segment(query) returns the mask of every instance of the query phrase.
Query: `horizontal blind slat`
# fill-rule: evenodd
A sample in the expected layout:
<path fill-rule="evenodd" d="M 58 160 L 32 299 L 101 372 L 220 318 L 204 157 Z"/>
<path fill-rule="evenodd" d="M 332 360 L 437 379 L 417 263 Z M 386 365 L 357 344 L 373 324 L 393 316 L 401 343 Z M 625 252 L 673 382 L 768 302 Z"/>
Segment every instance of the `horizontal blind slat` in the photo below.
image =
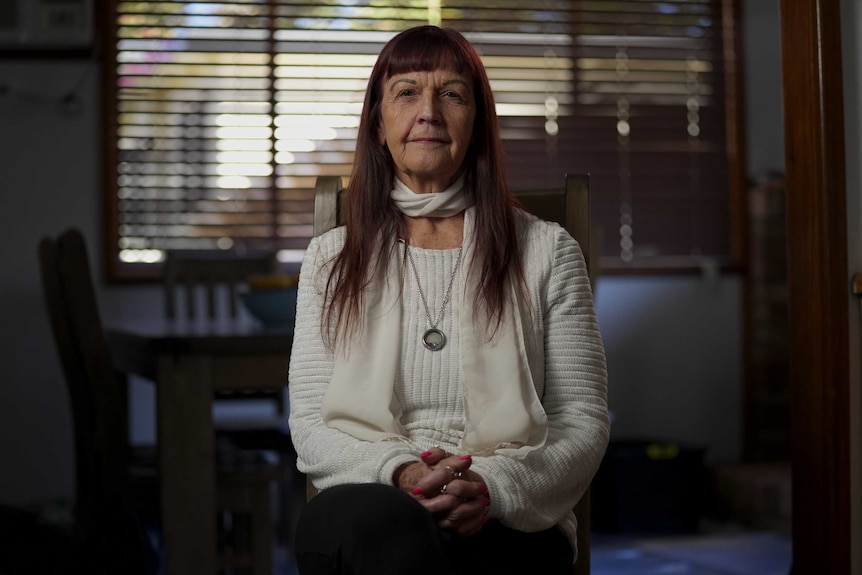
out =
<path fill-rule="evenodd" d="M 203 1 L 164 0 L 116 3 L 117 116 L 112 119 L 116 134 L 119 244 L 115 249 L 131 261 L 165 249 L 232 247 L 302 250 L 311 232 L 312 191 L 317 175 L 349 175 L 366 82 L 379 50 L 398 31 L 425 22 L 429 16 L 427 1 L 364 2 L 268 0 Z M 726 158 L 724 137 L 722 24 L 720 1 L 624 1 L 548 0 L 534 4 L 513 0 L 443 0 L 439 10 L 444 24 L 462 30 L 482 55 L 496 99 L 512 187 L 558 186 L 567 171 L 591 172 L 595 215 L 608 240 L 619 223 L 620 205 L 630 202 L 638 217 L 634 239 L 661 254 L 689 253 L 699 241 L 713 250 L 727 245 L 726 217 L 705 218 L 706 210 L 726 209 Z M 601 242 L 613 255 L 619 239 Z M 692 226 L 705 228 L 692 236 Z"/>

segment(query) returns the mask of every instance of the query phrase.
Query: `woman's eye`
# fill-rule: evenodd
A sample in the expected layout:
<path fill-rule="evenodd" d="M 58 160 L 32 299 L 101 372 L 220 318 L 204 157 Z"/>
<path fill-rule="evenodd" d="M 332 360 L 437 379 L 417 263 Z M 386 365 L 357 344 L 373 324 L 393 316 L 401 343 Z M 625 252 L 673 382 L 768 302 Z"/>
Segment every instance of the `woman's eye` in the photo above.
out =
<path fill-rule="evenodd" d="M 450 91 L 452 90 L 448 91 L 447 91 L 443 94 L 445 98 L 461 100 L 462 98 L 461 94 L 456 91 Z"/>
<path fill-rule="evenodd" d="M 412 96 L 415 94 L 415 90 L 411 89 L 406 89 L 399 91 L 397 94 L 398 97 L 407 97 Z"/>

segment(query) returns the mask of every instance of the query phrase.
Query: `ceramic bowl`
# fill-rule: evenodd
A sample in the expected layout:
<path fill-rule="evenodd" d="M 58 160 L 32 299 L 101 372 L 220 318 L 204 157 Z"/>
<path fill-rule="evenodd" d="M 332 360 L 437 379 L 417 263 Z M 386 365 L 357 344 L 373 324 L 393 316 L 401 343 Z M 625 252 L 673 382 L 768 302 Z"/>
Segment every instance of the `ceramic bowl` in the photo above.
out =
<path fill-rule="evenodd" d="M 293 288 L 270 289 L 252 289 L 240 294 L 241 301 L 249 314 L 259 321 L 267 328 L 293 328 L 296 312 L 297 290 L 294 286 Z"/>

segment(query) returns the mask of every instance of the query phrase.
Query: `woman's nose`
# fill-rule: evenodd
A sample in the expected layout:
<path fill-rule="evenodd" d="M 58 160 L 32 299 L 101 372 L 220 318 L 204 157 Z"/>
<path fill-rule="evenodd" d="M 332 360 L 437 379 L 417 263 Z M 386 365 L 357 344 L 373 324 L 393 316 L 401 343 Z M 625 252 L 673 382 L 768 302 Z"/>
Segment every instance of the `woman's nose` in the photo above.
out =
<path fill-rule="evenodd" d="M 437 99 L 432 93 L 427 95 L 423 95 L 419 117 L 420 121 L 429 122 L 435 122 L 439 121 L 439 112 Z"/>

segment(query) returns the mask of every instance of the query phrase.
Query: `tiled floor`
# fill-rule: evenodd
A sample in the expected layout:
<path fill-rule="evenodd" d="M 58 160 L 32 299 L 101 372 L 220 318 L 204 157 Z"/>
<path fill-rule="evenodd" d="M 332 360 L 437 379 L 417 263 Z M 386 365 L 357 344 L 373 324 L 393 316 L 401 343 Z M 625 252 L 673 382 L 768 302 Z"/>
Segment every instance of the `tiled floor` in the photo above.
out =
<path fill-rule="evenodd" d="M 791 555 L 791 543 L 788 536 L 772 532 L 735 530 L 731 532 L 700 535 L 665 537 L 643 537 L 594 535 L 592 545 L 592 575 L 655 575 L 674 574 L 697 575 L 788 575 L 790 571 Z"/>
<path fill-rule="evenodd" d="M 693 535 L 641 536 L 593 533 L 591 552 L 591 575 L 788 575 L 790 571 L 791 543 L 789 535 L 776 532 L 753 530 L 711 519 L 704 519 L 699 525 L 700 533 Z M 299 575 L 288 552 L 282 549 L 276 556 L 276 575 Z M 304 479 L 296 482 L 291 507 L 295 512 L 290 523 L 295 526 L 296 514 L 305 502 Z"/>
<path fill-rule="evenodd" d="M 791 555 L 791 545 L 788 537 L 777 533 L 758 531 L 737 531 L 724 534 L 642 538 L 629 536 L 593 534 L 591 575 L 788 575 Z M 277 556 L 277 575 L 299 575 L 285 552 Z"/>

